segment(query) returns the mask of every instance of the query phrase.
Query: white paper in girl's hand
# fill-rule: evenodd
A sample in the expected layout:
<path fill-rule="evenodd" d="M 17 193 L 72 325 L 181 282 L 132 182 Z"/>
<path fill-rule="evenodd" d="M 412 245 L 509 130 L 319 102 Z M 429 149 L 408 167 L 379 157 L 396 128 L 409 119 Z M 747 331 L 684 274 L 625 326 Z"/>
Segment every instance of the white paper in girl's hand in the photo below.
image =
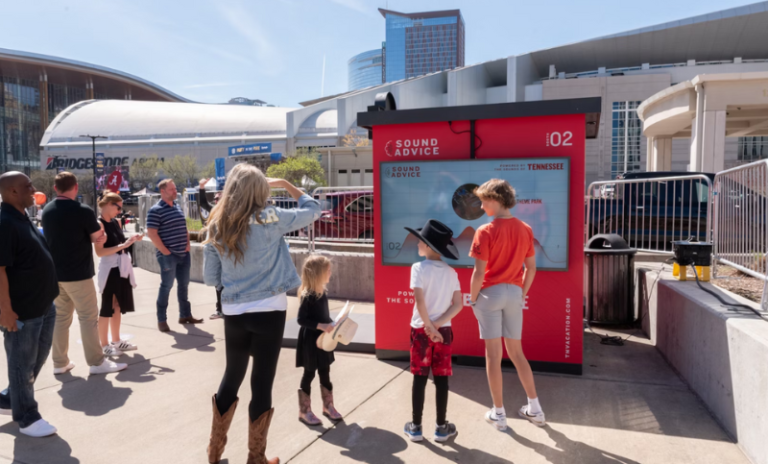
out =
<path fill-rule="evenodd" d="M 334 321 L 334 326 L 338 326 L 341 321 L 342 321 L 350 315 L 354 308 L 354 304 L 350 309 L 349 305 L 349 301 L 347 301 L 345 305 L 341 311 L 339 312 Z"/>

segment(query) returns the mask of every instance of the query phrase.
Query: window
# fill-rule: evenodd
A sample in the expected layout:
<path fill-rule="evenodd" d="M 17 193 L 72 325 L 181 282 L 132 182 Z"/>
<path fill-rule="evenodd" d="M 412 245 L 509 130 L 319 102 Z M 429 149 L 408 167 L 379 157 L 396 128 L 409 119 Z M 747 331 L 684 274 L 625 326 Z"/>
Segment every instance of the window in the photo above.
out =
<path fill-rule="evenodd" d="M 349 184 L 349 180 L 348 171 L 345 169 L 340 169 L 337 173 L 337 185 L 340 186 L 348 186 Z"/>
<path fill-rule="evenodd" d="M 352 169 L 351 172 L 351 182 L 355 185 L 361 185 L 360 183 L 362 179 L 361 178 L 360 169 Z"/>
<path fill-rule="evenodd" d="M 747 163 L 768 158 L 768 137 L 738 137 L 738 160 Z"/>
<path fill-rule="evenodd" d="M 373 170 L 371 169 L 365 169 L 363 184 L 365 186 L 372 186 L 373 184 Z"/>
<path fill-rule="evenodd" d="M 347 206 L 346 211 L 350 213 L 369 213 L 373 212 L 373 197 L 369 195 L 367 196 L 363 196 L 354 201 Z"/>
<path fill-rule="evenodd" d="M 640 158 L 642 130 L 642 123 L 637 115 L 637 108 L 641 101 L 627 101 L 625 102 L 613 102 L 612 113 L 612 135 L 611 178 L 615 179 L 619 175 L 625 172 L 637 171 L 641 170 Z"/>

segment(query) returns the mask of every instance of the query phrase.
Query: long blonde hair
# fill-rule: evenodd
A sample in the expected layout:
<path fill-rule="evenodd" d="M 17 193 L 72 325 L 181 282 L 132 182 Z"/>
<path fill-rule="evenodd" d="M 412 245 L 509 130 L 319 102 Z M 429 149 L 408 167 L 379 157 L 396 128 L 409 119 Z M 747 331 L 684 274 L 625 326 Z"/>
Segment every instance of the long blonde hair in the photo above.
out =
<path fill-rule="evenodd" d="M 325 284 L 323 281 L 331 266 L 331 262 L 327 257 L 320 255 L 310 255 L 304 262 L 302 269 L 302 273 L 301 278 L 302 282 L 298 292 L 298 294 L 302 300 L 307 296 L 311 295 L 320 296 L 326 292 Z"/>
<path fill-rule="evenodd" d="M 244 259 L 244 254 L 247 247 L 247 237 L 250 231 L 250 226 L 252 219 L 261 224 L 260 214 L 267 204 L 270 194 L 270 187 L 265 176 L 257 167 L 244 163 L 235 166 L 227 177 L 226 184 L 221 198 L 211 211 L 207 223 L 208 234 L 204 243 L 211 243 L 224 256 L 230 258 L 234 256 L 235 266 Z"/>

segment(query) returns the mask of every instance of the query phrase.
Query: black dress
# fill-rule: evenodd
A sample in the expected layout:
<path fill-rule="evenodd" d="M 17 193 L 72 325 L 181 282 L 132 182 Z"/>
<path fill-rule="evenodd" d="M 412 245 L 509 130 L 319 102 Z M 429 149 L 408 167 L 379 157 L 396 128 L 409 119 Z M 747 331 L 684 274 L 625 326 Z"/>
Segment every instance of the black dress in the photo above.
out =
<path fill-rule="evenodd" d="M 134 311 L 133 288 L 128 278 L 121 278 L 119 267 L 115 267 L 110 270 L 102 295 L 102 300 L 100 314 L 101 317 L 110 317 L 114 314 L 113 305 L 113 295 L 117 298 L 120 308 L 122 314 Z M 99 219 L 104 228 L 107 239 L 103 246 L 106 248 L 114 247 L 126 241 L 125 237 L 119 223 L 116 219 L 108 222 L 101 218 Z M 122 250 L 117 253 L 122 255 L 126 250 Z"/>
<path fill-rule="evenodd" d="M 301 326 L 298 337 L 296 355 L 296 367 L 303 367 L 309 370 L 314 370 L 328 368 L 334 361 L 334 354 L 317 348 L 317 340 L 323 331 L 317 329 L 318 323 L 331 323 L 327 295 L 318 296 L 310 294 L 303 298 L 300 305 L 297 322 Z"/>

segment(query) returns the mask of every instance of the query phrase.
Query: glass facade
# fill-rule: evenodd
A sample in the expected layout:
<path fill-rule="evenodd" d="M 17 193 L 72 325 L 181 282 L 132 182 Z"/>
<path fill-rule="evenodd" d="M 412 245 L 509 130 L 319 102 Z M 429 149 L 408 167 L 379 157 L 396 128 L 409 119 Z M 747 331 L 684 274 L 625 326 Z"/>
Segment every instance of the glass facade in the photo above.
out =
<path fill-rule="evenodd" d="M 464 66 L 464 21 L 460 13 L 437 17 L 434 13 L 399 14 L 386 12 L 386 43 L 385 70 L 386 82 L 394 81 L 418 76 L 438 71 Z"/>
<path fill-rule="evenodd" d="M 382 84 L 382 49 L 376 49 L 361 53 L 355 56 L 348 61 L 348 90 L 356 90 Z"/>
<path fill-rule="evenodd" d="M 612 141 L 611 178 L 616 179 L 621 173 L 641 170 L 641 151 L 642 123 L 637 114 L 637 109 L 641 101 L 627 101 L 623 102 L 612 102 Z"/>
<path fill-rule="evenodd" d="M 38 80 L 27 79 L 0 75 L 0 172 L 16 170 L 28 173 L 40 168 L 39 145 L 45 127 L 41 129 L 40 112 L 40 88 Z"/>
<path fill-rule="evenodd" d="M 747 163 L 768 158 L 768 137 L 738 137 L 738 159 L 740 162 Z"/>

